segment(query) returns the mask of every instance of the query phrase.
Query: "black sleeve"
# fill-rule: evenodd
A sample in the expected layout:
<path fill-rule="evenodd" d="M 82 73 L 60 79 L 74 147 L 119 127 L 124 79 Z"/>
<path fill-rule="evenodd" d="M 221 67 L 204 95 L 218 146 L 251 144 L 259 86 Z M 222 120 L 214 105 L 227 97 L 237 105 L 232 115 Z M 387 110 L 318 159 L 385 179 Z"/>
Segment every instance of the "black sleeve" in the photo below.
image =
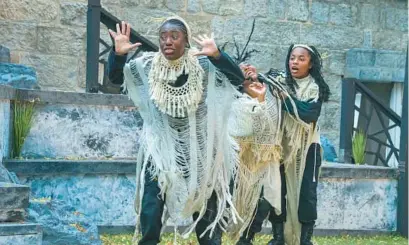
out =
<path fill-rule="evenodd" d="M 108 72 L 108 76 L 111 82 L 115 84 L 121 84 L 124 82 L 124 78 L 123 69 L 125 65 L 127 58 L 126 54 L 122 56 L 120 55 L 116 55 L 114 51 L 112 49 L 109 54 L 108 61 L 108 66 L 107 70 Z"/>
<path fill-rule="evenodd" d="M 304 122 L 308 123 L 315 122 L 317 121 L 321 111 L 322 103 L 321 101 L 313 102 L 306 102 L 298 100 L 294 98 L 292 98 L 295 104 L 299 116 Z M 286 98 L 282 106 L 283 109 L 293 115 L 295 115 L 294 110 L 289 98 Z"/>
<path fill-rule="evenodd" d="M 217 59 L 210 57 L 208 57 L 212 64 L 224 74 L 226 75 L 226 76 L 233 85 L 237 86 L 242 84 L 244 80 L 244 76 L 243 73 L 239 67 L 231 58 L 231 57 L 222 51 L 219 50 L 221 56 Z"/>

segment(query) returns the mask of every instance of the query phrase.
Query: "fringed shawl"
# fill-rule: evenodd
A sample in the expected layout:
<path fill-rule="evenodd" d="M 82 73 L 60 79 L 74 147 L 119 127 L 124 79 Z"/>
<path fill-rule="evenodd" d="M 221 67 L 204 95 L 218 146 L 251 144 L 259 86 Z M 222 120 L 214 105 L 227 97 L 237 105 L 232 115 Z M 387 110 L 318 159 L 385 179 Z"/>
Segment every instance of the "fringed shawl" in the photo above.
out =
<path fill-rule="evenodd" d="M 230 105 L 234 98 L 235 89 L 224 76 L 216 72 L 214 67 L 205 56 L 198 59 L 203 71 L 203 93 L 196 110 L 188 110 L 186 117 L 176 118 L 162 112 L 150 97 L 150 85 L 148 77 L 155 53 L 146 53 L 141 57 L 131 61 L 124 67 L 125 85 L 129 96 L 138 108 L 140 114 L 144 121 L 143 127 L 140 135 L 140 146 L 137 158 L 136 191 L 135 207 L 137 215 L 137 222 L 136 233 L 138 229 L 141 203 L 144 189 L 145 171 L 149 171 L 153 178 L 157 178 L 162 197 L 166 196 L 164 216 L 164 225 L 168 216 L 176 226 L 189 220 L 193 213 L 198 212 L 199 216 L 197 220 L 189 223 L 183 234 L 187 235 L 193 231 L 197 223 L 204 215 L 208 199 L 214 190 L 217 197 L 217 213 L 215 219 L 202 235 L 209 230 L 212 234 L 215 228 L 224 222 L 223 217 L 227 212 L 234 221 L 238 218 L 234 208 L 231 195 L 229 191 L 229 184 L 238 160 L 236 147 L 233 140 L 228 135 L 226 119 L 230 110 Z M 149 161 L 151 167 L 147 169 Z"/>

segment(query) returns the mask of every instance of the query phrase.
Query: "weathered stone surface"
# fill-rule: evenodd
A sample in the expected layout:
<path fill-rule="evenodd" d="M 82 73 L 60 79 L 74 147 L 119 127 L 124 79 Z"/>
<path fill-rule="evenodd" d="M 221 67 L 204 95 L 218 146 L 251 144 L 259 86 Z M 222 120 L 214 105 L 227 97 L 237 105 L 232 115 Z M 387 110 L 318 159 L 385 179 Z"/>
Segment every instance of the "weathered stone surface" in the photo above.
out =
<path fill-rule="evenodd" d="M 122 6 L 128 6 L 126 7 L 133 6 L 142 6 L 152 8 L 162 8 L 164 5 L 164 0 L 119 0 Z M 108 1 L 110 0 L 105 0 Z"/>
<path fill-rule="evenodd" d="M 255 24 L 255 28 L 252 39 L 252 42 L 261 43 L 266 43 L 267 39 L 269 45 L 285 45 L 299 42 L 299 24 L 287 22 L 288 23 L 279 23 L 271 21 L 264 19 L 257 19 Z M 250 21 L 246 18 L 233 18 L 225 20 L 219 17 L 213 18 L 212 27 L 216 36 L 226 41 L 232 42 L 234 38 L 239 41 L 246 41 L 249 34 L 251 30 L 252 21 Z M 281 38 L 274 38 L 279 37 Z"/>
<path fill-rule="evenodd" d="M 359 66 L 373 66 L 375 65 L 376 55 L 376 50 L 372 49 L 351 49 L 346 52 L 346 58 L 347 66 L 352 66 L 350 67 Z"/>
<path fill-rule="evenodd" d="M 330 100 L 336 102 L 341 102 L 342 85 L 341 76 L 332 74 L 333 73 L 324 73 L 323 75 L 324 79 L 327 83 L 331 91 Z M 328 121 L 328 123 L 337 123 L 334 121 Z M 322 116 L 322 120 L 326 120 L 328 119 Z M 335 108 L 339 109 L 336 105 Z M 331 120 L 333 119 L 332 117 Z M 336 128 L 331 128 L 334 129 Z"/>
<path fill-rule="evenodd" d="M 0 201 L 0 222 L 10 222 L 23 221 L 25 214 L 25 210 L 28 206 L 28 202 L 30 190 L 28 186 L 19 185 L 11 183 L 0 182 L 0 196 L 2 197 Z"/>
<path fill-rule="evenodd" d="M 208 16 L 197 16 L 185 15 L 181 15 L 189 25 L 191 29 L 193 37 L 194 37 L 200 34 L 207 34 L 209 37 L 212 31 L 211 29 L 212 17 Z M 197 47 L 197 44 L 193 41 L 192 40 L 192 45 Z"/>
<path fill-rule="evenodd" d="M 287 12 L 287 17 L 289 20 L 302 21 L 307 21 L 309 16 L 308 1 L 306 0 L 289 0 L 291 1 L 287 1 L 288 7 L 287 9 L 288 13 Z"/>
<path fill-rule="evenodd" d="M 11 150 L 11 124 L 12 114 L 10 100 L 0 100 L 0 181 L 5 182 L 11 182 L 10 179 L 8 171 L 4 167 L 2 164 L 3 159 L 9 158 L 9 154 Z"/>
<path fill-rule="evenodd" d="M 142 34 L 147 35 L 153 35 L 158 36 L 160 24 L 165 20 L 163 19 L 175 15 L 171 11 L 158 9 L 154 9 L 139 7 L 130 7 L 124 10 L 124 19 L 128 20 L 131 25 L 133 29 Z"/>
<path fill-rule="evenodd" d="M 303 37 L 303 42 L 323 48 L 327 47 L 335 49 L 345 49 L 357 47 L 361 46 L 363 42 L 363 35 L 362 30 L 355 28 L 340 26 L 309 25 L 301 25 L 301 32 L 300 36 Z"/>
<path fill-rule="evenodd" d="M 187 7 L 187 12 L 192 13 L 197 13 L 201 11 L 201 5 L 200 0 L 188 0 Z"/>
<path fill-rule="evenodd" d="M 72 29 L 65 28 L 49 27 L 44 26 L 42 27 L 38 27 L 38 50 L 46 54 L 61 54 L 77 56 L 85 53 L 84 41 L 86 36 L 85 28 L 78 29 L 80 28 Z"/>
<path fill-rule="evenodd" d="M 174 11 L 180 11 L 184 9 L 185 7 L 185 0 L 167 0 L 166 2 L 166 6 L 170 9 Z"/>
<path fill-rule="evenodd" d="M 34 20 L 40 22 L 50 22 L 56 19 L 58 14 L 59 5 L 59 1 L 55 0 L 2 0 L 0 3 L 0 20 L 11 20 L 26 21 L 30 21 Z"/>
<path fill-rule="evenodd" d="M 36 55 L 26 55 L 22 56 L 22 63 L 27 65 L 32 66 L 36 69 L 38 78 L 38 82 L 43 89 L 53 89 L 69 91 L 73 91 L 77 89 L 78 77 L 78 58 L 71 57 L 67 56 L 47 55 Z"/>
<path fill-rule="evenodd" d="M 204 12 L 212 14 L 218 14 L 218 13 L 220 6 L 221 1 L 215 0 L 209 0 L 207 1 L 203 1 L 202 4 L 202 8 Z"/>
<path fill-rule="evenodd" d="M 0 45 L 0 63 L 9 63 L 10 61 L 10 51 L 7 47 Z"/>
<path fill-rule="evenodd" d="M 0 63 L 0 84 L 8 85 L 16 88 L 35 89 L 40 89 L 39 85 L 38 87 L 36 72 L 33 68 L 24 65 L 5 63 Z"/>
<path fill-rule="evenodd" d="M 330 102 L 324 103 L 321 110 L 321 115 L 319 120 L 319 124 L 322 130 L 325 131 L 333 130 L 335 131 L 339 131 L 340 125 L 341 108 L 339 103 L 338 102 L 334 102 Z"/>
<path fill-rule="evenodd" d="M 384 27 L 384 28 L 392 30 L 396 30 L 400 31 L 405 32 L 408 30 L 408 13 L 407 8 L 405 9 L 388 8 L 384 8 L 382 11 L 381 16 L 381 20 Z"/>
<path fill-rule="evenodd" d="M 396 215 L 397 181 L 383 180 L 378 180 L 374 181 L 368 180 L 353 180 L 345 179 L 341 181 L 333 181 L 329 179 L 321 179 L 317 193 L 321 193 L 325 191 L 326 195 L 318 195 L 318 209 L 320 214 L 317 223 L 317 228 L 348 229 L 348 230 L 359 229 L 396 230 Z"/>
<path fill-rule="evenodd" d="M 1 31 L 2 29 L 2 35 L 0 35 L 0 43 L 5 46 L 13 50 L 17 50 L 32 51 L 36 49 L 37 41 L 37 35 L 36 31 L 37 27 L 35 23 L 24 23 L 8 22 L 4 22 L 0 21 Z"/>
<path fill-rule="evenodd" d="M 268 15 L 268 11 L 269 9 L 265 7 L 268 6 L 268 0 L 245 0 L 244 7 L 245 11 L 244 12 L 245 15 L 253 17 L 265 17 Z"/>
<path fill-rule="evenodd" d="M 285 19 L 285 11 L 287 3 L 285 0 L 269 0 L 268 9 L 268 18 L 270 19 L 274 19 L 281 20 Z"/>
<path fill-rule="evenodd" d="M 327 175 L 319 180 L 318 203 L 318 211 L 319 215 L 317 223 L 318 228 L 333 229 L 372 229 L 393 231 L 396 227 L 396 202 L 397 194 L 396 190 L 397 180 L 385 178 L 381 179 L 364 176 L 354 179 L 344 179 Z M 94 222 L 104 226 L 114 225 L 119 226 L 131 226 L 135 224 L 135 214 L 133 208 L 134 195 L 136 186 L 134 174 L 112 174 L 102 175 L 84 174 L 68 175 L 27 176 L 22 176 L 22 181 L 32 186 L 32 195 L 36 196 L 51 197 L 62 199 L 68 205 L 72 206 L 74 210 L 82 213 L 89 218 L 89 222 Z M 371 198 L 376 194 L 378 198 Z M 354 171 L 347 168 L 348 172 Z"/>
<path fill-rule="evenodd" d="M 327 23 L 329 19 L 329 12 L 330 6 L 329 4 L 325 2 L 321 2 L 313 1 L 311 8 L 311 21 L 314 23 Z"/>
<path fill-rule="evenodd" d="M 22 181 L 26 183 L 30 183 L 32 190 L 32 196 L 41 197 L 52 197 L 63 201 L 73 212 L 68 213 L 72 215 L 75 210 L 89 218 L 86 222 L 101 225 L 135 225 L 136 218 L 134 208 L 134 200 L 136 187 L 135 184 L 135 174 L 108 174 L 104 175 L 86 174 L 79 174 L 75 175 L 51 175 L 43 176 L 23 177 Z M 64 222 L 60 225 L 68 223 Z"/>
<path fill-rule="evenodd" d="M 380 67 L 401 68 L 405 69 L 406 60 L 406 56 L 403 52 L 391 51 L 384 50 L 380 50 L 376 52 L 376 57 L 375 66 Z"/>
<path fill-rule="evenodd" d="M 364 39 L 362 47 L 365 48 L 372 48 L 373 46 L 373 39 L 372 30 L 364 30 Z"/>
<path fill-rule="evenodd" d="M 345 4 L 340 4 L 338 5 L 331 5 L 330 9 L 330 13 L 329 22 L 333 24 L 339 25 L 354 26 L 356 22 L 356 17 L 357 9 L 353 6 Z"/>
<path fill-rule="evenodd" d="M 36 235 L 30 234 L 28 235 L 18 235 L 4 236 L 0 236 L 0 244 L 5 245 L 42 245 L 42 235 Z"/>
<path fill-rule="evenodd" d="M 345 73 L 347 77 L 351 77 L 368 81 L 389 82 L 393 81 L 396 82 L 402 82 L 404 78 L 404 70 L 406 63 L 406 55 L 402 52 L 385 50 L 365 49 L 352 49 L 347 52 L 347 67 Z"/>
<path fill-rule="evenodd" d="M 22 156 L 29 158 L 68 158 L 72 157 L 79 158 L 136 157 L 138 134 L 141 124 L 141 118 L 136 112 L 130 109 L 115 107 L 81 106 L 67 105 L 63 106 L 51 105 L 50 106 L 38 107 L 35 115 L 34 122 L 22 148 Z M 54 130 L 47 130 L 52 127 Z"/>
<path fill-rule="evenodd" d="M 243 6 L 242 1 L 236 0 L 219 1 L 217 0 L 211 0 L 209 1 L 202 1 L 202 10 L 207 13 L 220 15 L 224 16 L 225 15 L 237 15 L 243 12 Z"/>
<path fill-rule="evenodd" d="M 61 23 L 65 25 L 71 25 L 86 26 L 87 20 L 87 13 L 86 15 L 87 9 L 87 4 L 85 3 L 61 3 Z"/>
<path fill-rule="evenodd" d="M 29 220 L 34 221 L 42 226 L 44 236 L 43 239 L 43 245 L 98 245 L 102 244 L 99 238 L 97 225 L 93 222 L 85 215 L 77 211 L 74 206 L 68 204 L 61 200 L 55 199 L 45 201 L 41 199 L 34 199 L 31 200 L 29 208 Z"/>
<path fill-rule="evenodd" d="M 329 56 L 331 57 L 328 57 L 330 61 L 329 70 L 332 74 L 339 75 L 344 75 L 346 56 L 346 52 L 342 51 L 338 51 L 332 50 L 329 52 Z"/>
<path fill-rule="evenodd" d="M 402 34 L 402 32 L 394 31 L 378 31 L 373 33 L 373 47 L 378 49 L 395 50 L 399 50 L 406 51 L 408 43 L 408 36 L 406 32 L 406 34 Z"/>
<path fill-rule="evenodd" d="M 365 67 L 360 69 L 360 74 L 359 78 L 363 80 L 370 81 L 388 82 L 392 82 L 393 72 L 391 69 L 383 68 L 367 68 Z"/>
<path fill-rule="evenodd" d="M 243 1 L 239 0 L 228 0 L 226 1 L 222 1 L 221 4 L 219 11 L 219 14 L 222 15 L 241 15 L 244 13 L 243 6 Z"/>
<path fill-rule="evenodd" d="M 360 20 L 362 27 L 367 28 L 372 28 L 370 29 L 375 30 L 379 29 L 380 21 L 380 8 L 371 4 L 363 4 L 360 11 Z"/>

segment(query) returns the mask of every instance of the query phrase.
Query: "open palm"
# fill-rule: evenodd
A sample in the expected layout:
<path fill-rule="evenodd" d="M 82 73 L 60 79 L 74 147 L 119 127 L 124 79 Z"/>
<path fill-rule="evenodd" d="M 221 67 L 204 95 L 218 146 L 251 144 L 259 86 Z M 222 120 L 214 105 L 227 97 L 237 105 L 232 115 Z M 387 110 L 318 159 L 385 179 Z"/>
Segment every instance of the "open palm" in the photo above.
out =
<path fill-rule="evenodd" d="M 109 30 L 110 35 L 111 35 L 114 40 L 115 44 L 115 53 L 118 55 L 125 55 L 134 49 L 141 45 L 141 43 L 137 43 L 133 44 L 130 41 L 130 35 L 131 29 L 130 24 L 123 21 L 122 21 L 121 25 L 121 29 L 119 24 L 116 24 L 116 32 Z"/>
<path fill-rule="evenodd" d="M 206 35 L 200 35 L 196 38 L 194 37 L 193 39 L 196 43 L 200 45 L 201 49 L 201 50 L 194 54 L 197 55 L 201 55 L 213 57 L 217 57 L 219 54 L 219 52 L 216 44 L 214 40 L 213 33 L 210 38 Z"/>

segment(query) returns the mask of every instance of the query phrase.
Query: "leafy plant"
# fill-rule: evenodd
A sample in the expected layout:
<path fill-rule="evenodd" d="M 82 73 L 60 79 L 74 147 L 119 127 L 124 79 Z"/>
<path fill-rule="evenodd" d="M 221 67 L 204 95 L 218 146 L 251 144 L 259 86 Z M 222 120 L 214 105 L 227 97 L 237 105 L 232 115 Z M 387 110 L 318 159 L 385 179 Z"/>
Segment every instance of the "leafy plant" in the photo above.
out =
<path fill-rule="evenodd" d="M 352 154 L 356 165 L 357 164 L 361 164 L 365 162 L 365 158 L 366 140 L 366 135 L 363 130 L 359 130 L 357 133 L 356 131 L 352 141 Z"/>
<path fill-rule="evenodd" d="M 20 156 L 22 147 L 31 127 L 34 111 L 35 101 L 28 101 L 30 102 L 22 101 L 14 101 L 13 108 L 14 117 L 13 126 L 13 142 L 12 157 L 17 158 Z"/>

